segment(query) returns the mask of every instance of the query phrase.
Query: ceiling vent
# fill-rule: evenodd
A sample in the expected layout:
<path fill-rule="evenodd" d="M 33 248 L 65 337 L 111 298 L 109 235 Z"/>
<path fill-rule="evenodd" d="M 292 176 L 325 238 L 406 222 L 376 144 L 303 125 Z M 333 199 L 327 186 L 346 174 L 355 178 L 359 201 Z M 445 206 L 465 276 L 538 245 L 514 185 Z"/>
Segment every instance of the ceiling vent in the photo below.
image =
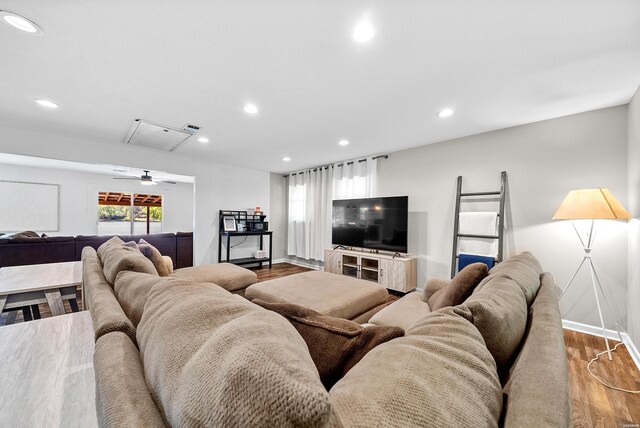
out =
<path fill-rule="evenodd" d="M 183 127 L 183 131 L 187 132 L 191 134 L 194 134 L 200 130 L 200 127 L 196 125 L 191 124 L 187 124 Z"/>
<path fill-rule="evenodd" d="M 154 123 L 140 119 L 136 119 L 133 126 L 123 144 L 128 144 L 152 148 L 167 151 L 173 151 L 195 133 L 195 129 L 199 129 L 199 127 L 192 125 L 185 126 L 185 129 L 178 129 Z M 187 130 L 186 127 L 192 127 Z"/>

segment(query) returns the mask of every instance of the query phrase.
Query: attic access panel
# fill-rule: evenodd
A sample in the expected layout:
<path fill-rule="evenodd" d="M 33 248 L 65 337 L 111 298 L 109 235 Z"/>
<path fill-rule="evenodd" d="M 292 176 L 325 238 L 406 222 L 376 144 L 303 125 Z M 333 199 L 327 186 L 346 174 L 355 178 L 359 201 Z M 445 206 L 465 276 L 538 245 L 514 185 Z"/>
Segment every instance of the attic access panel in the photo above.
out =
<path fill-rule="evenodd" d="M 190 137 L 192 133 L 142 120 L 138 118 L 135 122 L 124 143 L 134 145 L 169 151 L 173 151 L 180 145 Z"/>

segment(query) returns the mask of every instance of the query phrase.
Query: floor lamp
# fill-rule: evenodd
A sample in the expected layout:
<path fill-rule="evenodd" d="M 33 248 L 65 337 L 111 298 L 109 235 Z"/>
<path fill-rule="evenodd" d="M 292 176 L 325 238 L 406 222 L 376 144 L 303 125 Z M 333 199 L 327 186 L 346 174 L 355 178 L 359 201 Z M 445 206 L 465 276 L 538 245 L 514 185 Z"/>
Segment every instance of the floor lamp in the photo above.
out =
<path fill-rule="evenodd" d="M 631 219 L 631 214 L 625 210 L 607 188 L 599 188 L 595 189 L 571 190 L 553 215 L 553 219 L 571 220 L 572 225 L 583 247 L 584 256 L 582 261 L 568 283 L 562 291 L 560 300 L 572 283 L 585 262 L 589 268 L 599 316 L 607 349 L 609 360 L 612 360 L 611 351 L 608 340 L 598 293 L 598 288 L 609 308 L 608 303 L 591 258 L 593 232 L 595 220 L 602 219 Z M 590 229 L 585 242 L 572 221 L 577 219 L 586 219 L 591 220 Z M 619 338 L 622 342 L 620 333 L 616 324 Z"/>

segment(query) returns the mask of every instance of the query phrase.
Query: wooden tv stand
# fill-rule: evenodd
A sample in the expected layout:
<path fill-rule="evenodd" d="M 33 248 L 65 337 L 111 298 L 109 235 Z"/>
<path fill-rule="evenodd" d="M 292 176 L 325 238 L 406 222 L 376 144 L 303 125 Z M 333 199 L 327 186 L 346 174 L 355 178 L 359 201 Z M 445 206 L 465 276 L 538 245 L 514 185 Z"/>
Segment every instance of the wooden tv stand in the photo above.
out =
<path fill-rule="evenodd" d="M 389 289 L 406 293 L 416 288 L 417 282 L 417 258 L 413 256 L 397 256 L 342 249 L 325 249 L 324 256 L 324 271 L 342 275 L 346 275 L 375 282 Z"/>

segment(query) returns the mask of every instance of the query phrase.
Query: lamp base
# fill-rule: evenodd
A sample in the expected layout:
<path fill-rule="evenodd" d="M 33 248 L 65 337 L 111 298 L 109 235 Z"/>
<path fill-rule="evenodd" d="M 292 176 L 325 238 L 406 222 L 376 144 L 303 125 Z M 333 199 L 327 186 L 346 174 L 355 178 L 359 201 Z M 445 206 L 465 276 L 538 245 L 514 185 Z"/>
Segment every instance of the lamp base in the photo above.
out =
<path fill-rule="evenodd" d="M 605 339 L 606 347 L 609 360 L 612 360 L 611 350 L 606 332 L 606 330 L 598 292 L 598 288 L 608 306 L 609 306 L 606 300 L 606 296 L 602 287 L 594 266 L 591 256 L 591 246 L 594 223 L 594 220 L 592 220 L 587 244 L 585 244 L 572 220 L 572 224 L 583 246 L 583 249 L 585 253 L 583 258 L 577 269 L 566 286 L 565 286 L 560 295 L 559 300 L 560 300 L 571 285 L 584 264 L 587 263 L 590 272 L 592 285 L 596 301 L 599 317 L 604 339 Z M 621 343 L 622 341 L 621 335 L 616 322 L 616 330 Z"/>

